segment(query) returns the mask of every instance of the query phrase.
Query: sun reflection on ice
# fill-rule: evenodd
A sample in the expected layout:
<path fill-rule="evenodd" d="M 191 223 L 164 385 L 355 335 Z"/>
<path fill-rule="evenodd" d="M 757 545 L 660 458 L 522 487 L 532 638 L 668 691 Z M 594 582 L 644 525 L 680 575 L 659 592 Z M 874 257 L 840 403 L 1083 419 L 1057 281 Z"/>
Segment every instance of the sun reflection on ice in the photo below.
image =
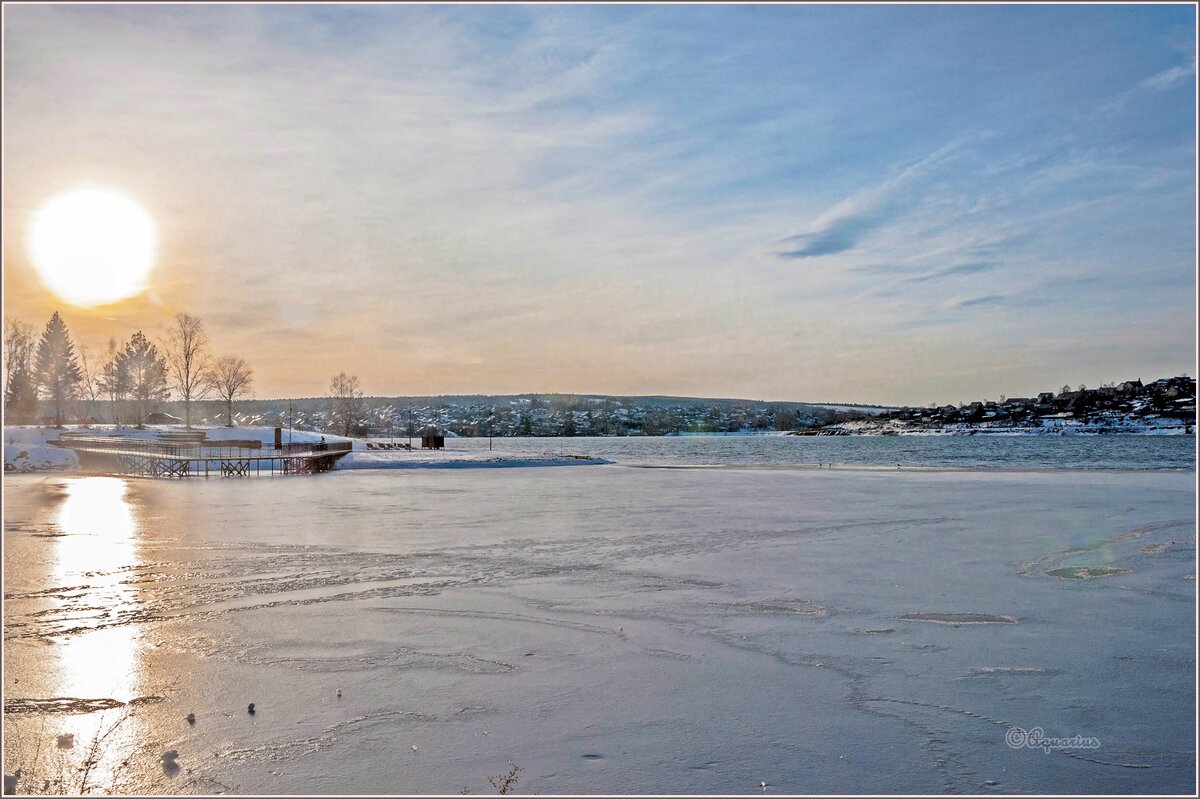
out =
<path fill-rule="evenodd" d="M 132 508 L 125 499 L 127 487 L 123 479 L 111 477 L 88 477 L 66 480 L 67 497 L 59 512 L 56 522 L 62 533 L 70 535 L 93 535 L 105 540 L 129 542 L 136 532 L 137 528 Z"/>
<path fill-rule="evenodd" d="M 140 564 L 138 517 L 127 496 L 126 480 L 106 477 L 87 477 L 65 481 L 66 497 L 54 521 L 63 535 L 56 540 L 52 570 L 53 585 L 61 587 L 75 609 L 69 615 L 69 633 L 55 639 L 57 696 L 87 700 L 113 699 L 126 704 L 141 695 L 141 638 L 136 625 L 127 620 L 138 607 L 138 590 L 129 583 L 130 569 Z M 59 733 L 74 733 L 77 744 L 75 754 L 80 758 L 98 733 L 102 735 L 123 715 L 120 708 L 106 712 L 64 717 Z M 103 756 L 93 776 L 101 784 L 116 777 L 115 769 L 136 737 L 135 720 L 131 718 L 105 740 L 112 756 Z"/>

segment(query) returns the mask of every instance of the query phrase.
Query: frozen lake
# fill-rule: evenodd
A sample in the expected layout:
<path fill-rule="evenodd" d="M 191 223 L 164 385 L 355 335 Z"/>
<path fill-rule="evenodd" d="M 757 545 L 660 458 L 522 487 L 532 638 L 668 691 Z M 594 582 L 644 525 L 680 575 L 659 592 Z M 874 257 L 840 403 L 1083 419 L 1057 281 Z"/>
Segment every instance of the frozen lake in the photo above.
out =
<path fill-rule="evenodd" d="M 1195 477 L 1194 471 L 963 471 L 647 468 L 615 466 L 337 472 L 313 477 L 186 482 L 35 475 L 5 477 L 5 772 L 23 766 L 22 790 L 39 791 L 48 775 L 73 774 L 96 730 L 108 731 L 90 783 L 127 792 L 348 793 L 493 791 L 487 780 L 519 765 L 517 792 L 746 793 L 857 792 L 1190 792 L 1194 791 Z M 1075 740 L 1047 750 L 1006 744 L 1017 727 Z M 168 748 L 179 752 L 176 770 L 158 760 Z M 74 733 L 74 748 L 59 748 L 56 736 Z"/>
<path fill-rule="evenodd" d="M 765 468 L 817 468 L 822 464 L 833 464 L 834 468 L 902 467 L 908 469 L 1066 470 L 1195 470 L 1196 460 L 1196 436 L 1117 435 L 943 435 L 865 436 L 711 435 L 646 437 L 495 438 L 494 449 L 518 456 L 560 454 L 601 458 L 626 465 L 691 466 L 735 466 Z M 489 446 L 486 438 L 446 438 L 447 453 L 480 453 Z"/>

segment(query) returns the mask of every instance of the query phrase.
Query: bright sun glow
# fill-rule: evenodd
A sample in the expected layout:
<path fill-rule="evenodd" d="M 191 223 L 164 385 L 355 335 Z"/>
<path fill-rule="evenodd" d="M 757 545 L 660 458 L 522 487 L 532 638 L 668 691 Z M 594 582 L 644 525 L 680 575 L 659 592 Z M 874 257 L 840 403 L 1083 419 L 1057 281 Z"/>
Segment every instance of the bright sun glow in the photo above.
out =
<path fill-rule="evenodd" d="M 28 238 L 30 256 L 44 284 L 63 300 L 78 306 L 95 306 L 128 298 L 142 291 L 154 263 L 157 245 L 157 234 L 153 219 L 139 204 L 122 194 L 107 189 L 90 187 L 71 190 L 48 201 L 34 215 Z"/>

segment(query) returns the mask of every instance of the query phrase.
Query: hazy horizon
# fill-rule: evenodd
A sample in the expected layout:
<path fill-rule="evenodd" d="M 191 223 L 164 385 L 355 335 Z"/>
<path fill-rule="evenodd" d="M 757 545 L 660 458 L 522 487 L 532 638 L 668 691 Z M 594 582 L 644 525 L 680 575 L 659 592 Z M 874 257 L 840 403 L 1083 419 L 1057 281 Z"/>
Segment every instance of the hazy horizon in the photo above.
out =
<path fill-rule="evenodd" d="M 92 352 L 139 329 L 156 338 L 179 310 L 205 320 L 214 352 L 241 355 L 254 367 L 256 397 L 322 396 L 335 372 L 356 373 L 369 396 L 555 393 L 918 406 L 1194 372 L 1196 356 L 1196 8 L 1181 6 L 4 6 L 4 315 L 40 328 L 55 309 Z M 79 308 L 54 295 L 39 278 L 26 243 L 36 210 L 80 184 L 103 187 L 135 199 L 157 225 L 157 261 L 144 291 L 118 302 Z"/>

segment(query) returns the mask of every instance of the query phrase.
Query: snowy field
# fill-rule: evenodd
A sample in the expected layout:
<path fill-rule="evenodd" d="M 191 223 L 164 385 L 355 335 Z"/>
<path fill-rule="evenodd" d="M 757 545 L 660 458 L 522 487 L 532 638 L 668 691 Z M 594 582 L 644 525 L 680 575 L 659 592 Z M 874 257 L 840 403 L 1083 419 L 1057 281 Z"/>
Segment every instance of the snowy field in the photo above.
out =
<path fill-rule="evenodd" d="M 47 779 L 73 780 L 97 730 L 108 732 L 88 785 L 135 793 L 491 793 L 488 780 L 519 766 L 517 793 L 1194 792 L 1195 472 L 916 472 L 599 467 L 387 471 L 364 469 L 299 478 L 178 482 L 36 474 L 5 477 L 5 770 L 22 769 L 22 790 L 39 792 Z M 1049 750 L 1010 743 L 1016 727 L 1078 741 Z"/>

